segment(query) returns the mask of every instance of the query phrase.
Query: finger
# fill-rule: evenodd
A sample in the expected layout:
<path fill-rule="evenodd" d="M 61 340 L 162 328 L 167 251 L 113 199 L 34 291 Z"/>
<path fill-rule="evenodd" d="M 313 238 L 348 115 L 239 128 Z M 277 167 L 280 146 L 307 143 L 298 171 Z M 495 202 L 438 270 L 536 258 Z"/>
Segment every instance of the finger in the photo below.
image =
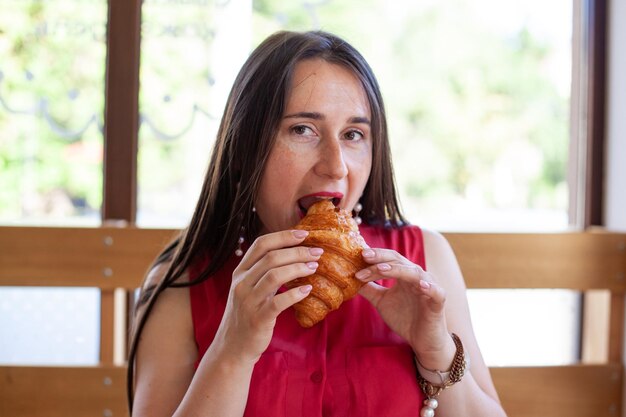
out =
<path fill-rule="evenodd" d="M 365 285 L 359 290 L 359 294 L 366 298 L 375 308 L 383 295 L 388 289 L 374 282 L 370 282 Z"/>
<path fill-rule="evenodd" d="M 412 263 L 405 264 L 401 263 L 381 262 L 368 267 L 357 272 L 354 276 L 358 279 L 365 282 L 370 282 L 382 279 L 396 278 L 400 280 L 412 283 L 417 285 L 419 280 L 428 274 L 420 267 Z"/>
<path fill-rule="evenodd" d="M 267 272 L 275 268 L 297 263 L 304 263 L 318 261 L 324 250 L 320 248 L 312 248 L 301 246 L 296 247 L 284 248 L 270 251 L 263 256 L 260 260 L 247 271 L 244 281 L 250 286 L 254 286 Z"/>
<path fill-rule="evenodd" d="M 288 247 L 296 246 L 304 240 L 308 234 L 308 231 L 300 230 L 286 230 L 260 236 L 254 241 L 244 256 L 237 269 L 242 269 L 247 270 L 257 263 L 262 257 L 270 251 Z"/>
<path fill-rule="evenodd" d="M 419 289 L 422 294 L 431 301 L 431 308 L 435 311 L 441 311 L 445 303 L 446 299 L 446 293 L 444 288 L 439 285 L 435 282 L 427 279 L 420 279 L 419 284 Z"/>
<path fill-rule="evenodd" d="M 254 288 L 255 296 L 259 297 L 259 302 L 276 293 L 281 286 L 292 280 L 313 274 L 316 270 L 318 266 L 317 262 L 311 261 L 313 262 L 300 263 L 296 263 L 280 267 L 274 268 L 265 273 L 257 283 Z"/>
<path fill-rule="evenodd" d="M 412 263 L 396 251 L 388 249 L 374 248 L 365 248 L 362 252 L 363 259 L 370 264 L 386 262 L 391 262 Z"/>
<path fill-rule="evenodd" d="M 270 319 L 276 318 L 280 313 L 308 296 L 312 289 L 312 285 L 305 285 L 303 286 L 296 287 L 272 297 L 259 311 L 260 316 Z"/>

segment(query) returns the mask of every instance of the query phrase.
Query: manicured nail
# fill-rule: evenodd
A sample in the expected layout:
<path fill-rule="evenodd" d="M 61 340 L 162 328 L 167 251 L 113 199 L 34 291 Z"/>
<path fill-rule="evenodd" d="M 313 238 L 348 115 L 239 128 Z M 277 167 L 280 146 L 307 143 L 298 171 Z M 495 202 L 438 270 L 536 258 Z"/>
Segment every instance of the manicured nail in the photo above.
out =
<path fill-rule="evenodd" d="M 382 263 L 377 265 L 378 270 L 383 271 L 387 271 L 391 270 L 391 266 L 390 265 L 385 263 Z"/>
<path fill-rule="evenodd" d="M 324 250 L 321 248 L 310 248 L 309 251 L 312 256 L 320 256 L 323 254 Z"/>
<path fill-rule="evenodd" d="M 316 262 L 307 262 L 306 265 L 309 269 L 316 270 L 318 268 L 319 264 Z"/>
<path fill-rule="evenodd" d="M 361 270 L 356 273 L 355 276 L 357 279 L 362 280 L 366 278 L 371 275 L 371 271 L 368 269 L 363 269 L 365 270 Z"/>
<path fill-rule="evenodd" d="M 306 237 L 309 233 L 308 231 L 304 230 L 293 230 L 292 232 L 294 237 L 298 239 L 301 239 Z"/>
<path fill-rule="evenodd" d="M 300 292 L 304 294 L 306 294 L 310 293 L 312 289 L 312 285 L 306 285 L 298 287 Z"/>
<path fill-rule="evenodd" d="M 373 250 L 369 249 L 364 249 L 362 252 L 362 256 L 365 257 L 373 257 L 375 256 L 375 252 Z"/>
<path fill-rule="evenodd" d="M 432 285 L 428 282 L 424 280 L 420 280 L 419 283 L 420 287 L 424 289 L 429 289 L 431 286 Z"/>

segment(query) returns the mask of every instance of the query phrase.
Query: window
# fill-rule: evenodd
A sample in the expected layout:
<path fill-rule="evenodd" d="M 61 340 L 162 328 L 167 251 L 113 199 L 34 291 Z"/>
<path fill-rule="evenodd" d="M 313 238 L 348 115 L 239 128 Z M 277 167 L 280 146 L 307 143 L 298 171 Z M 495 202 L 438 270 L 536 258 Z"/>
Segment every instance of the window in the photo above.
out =
<path fill-rule="evenodd" d="M 107 4 L 105 0 L 86 2 L 75 0 L 61 0 L 53 2 L 8 0 L 3 2 L 0 17 L 0 151 L 0 223 L 75 225 L 98 225 L 102 194 L 102 170 L 104 87 L 104 78 L 106 47 L 105 41 Z"/>
<path fill-rule="evenodd" d="M 367 6 L 331 1 L 305 7 L 293 3 L 232 1 L 223 3 L 146 1 L 144 5 L 141 84 L 142 126 L 140 133 L 139 225 L 183 226 L 193 208 L 216 128 L 232 79 L 247 54 L 242 54 L 274 30 L 319 28 L 340 34 L 355 44 L 372 64 L 381 84 L 388 109 L 397 177 L 405 210 L 412 221 L 441 230 L 496 230 L 517 231 L 566 229 L 568 196 L 567 173 L 571 71 L 572 1 L 562 0 L 547 5 L 537 2 L 454 1 L 445 3 L 407 2 L 390 6 L 387 2 L 370 0 Z"/>
<path fill-rule="evenodd" d="M 95 226 L 99 224 L 102 199 L 102 184 L 103 124 L 107 2 L 103 0 L 85 2 L 77 0 L 38 1 L 7 0 L 2 2 L 0 20 L 0 224 L 75 226 Z M 86 288 L 69 289 L 5 287 L 0 289 L 0 362 L 38 364 L 49 363 L 93 364 L 98 362 L 99 295 L 97 290 Z"/>
<path fill-rule="evenodd" d="M 455 0 L 448 2 L 386 2 L 381 0 L 309 2 L 230 0 L 145 0 L 142 5 L 137 206 L 137 225 L 144 227 L 183 227 L 193 209 L 228 91 L 235 75 L 250 50 L 267 35 L 279 29 L 324 29 L 346 37 L 363 53 L 373 67 L 385 95 L 397 178 L 404 210 L 413 223 L 444 231 L 532 231 L 565 230 L 568 226 L 568 189 L 567 174 L 571 97 L 573 1 L 565 0 L 550 2 L 527 1 Z M 4 223 L 98 225 L 102 201 L 102 172 L 106 2 L 59 1 L 55 2 L 10 0 L 4 3 L 0 23 L 0 157 L 2 161 L 0 199 L 0 221 Z M 579 295 L 546 291 L 546 304 L 558 307 L 568 345 L 566 361 L 577 359 Z M 513 297 L 475 292 L 469 295 L 475 315 L 493 316 L 488 297 Z M 493 354 L 493 364 L 510 360 Z M 487 352 L 491 342 L 481 340 Z"/>
<path fill-rule="evenodd" d="M 356 3 L 333 1 L 304 5 L 285 1 L 174 2 L 144 1 L 141 87 L 141 113 L 138 224 L 153 227 L 183 227 L 192 213 L 217 126 L 232 81 L 248 50 L 277 29 L 324 29 L 346 37 L 363 53 L 373 67 L 385 95 L 397 179 L 404 211 L 413 223 L 443 231 L 551 231 L 568 229 L 568 194 L 567 173 L 572 56 L 572 0 L 541 2 L 492 1 L 413 2 L 391 3 L 379 0 Z M 580 294 L 564 291 L 470 291 L 473 321 L 487 324 L 479 329 L 491 364 L 527 364 L 528 358 L 547 364 L 574 362 L 578 359 Z M 536 330 L 552 336 L 556 351 L 531 356 L 498 337 L 500 327 L 491 319 L 496 316 L 511 323 L 531 323 L 537 328 L 519 332 L 521 339 Z M 541 297 L 554 322 L 524 320 L 525 306 L 532 297 Z M 507 300 L 508 309 L 493 311 L 500 299 Z M 551 331 L 553 325 L 563 331 Z"/>

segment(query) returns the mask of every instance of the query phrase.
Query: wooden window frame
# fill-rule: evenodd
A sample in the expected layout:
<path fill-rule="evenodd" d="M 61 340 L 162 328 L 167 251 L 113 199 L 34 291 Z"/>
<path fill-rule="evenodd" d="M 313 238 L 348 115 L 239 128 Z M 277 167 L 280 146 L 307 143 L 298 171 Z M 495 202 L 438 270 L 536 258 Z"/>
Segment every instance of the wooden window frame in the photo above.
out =
<path fill-rule="evenodd" d="M 137 173 L 139 110 L 139 83 L 141 24 L 141 0 L 109 0 L 108 11 L 106 47 L 107 51 L 105 86 L 104 141 L 102 223 L 135 225 L 137 202 Z M 117 297 L 114 289 L 101 289 L 100 352 L 100 362 L 106 365 L 123 362 L 126 356 L 126 341 L 124 337 L 119 337 L 121 327 L 128 327 L 130 306 L 128 301 L 133 299 L 132 294 L 128 291 Z M 116 325 L 115 318 L 121 315 L 125 316 L 125 326 Z"/>
<path fill-rule="evenodd" d="M 604 182 L 606 138 L 606 92 L 609 0 L 574 0 L 573 33 L 573 52 L 570 149 L 569 162 L 569 183 L 570 195 L 569 210 L 570 224 L 579 229 L 587 230 L 604 226 Z M 624 325 L 625 305 L 622 295 L 611 295 L 604 291 L 588 291 L 581 294 L 581 338 L 580 342 L 581 362 L 586 363 L 604 363 L 608 361 L 622 361 L 624 344 L 621 339 L 612 336 L 620 332 Z"/>
<path fill-rule="evenodd" d="M 586 45 L 588 49 L 586 59 L 588 67 L 587 86 L 587 123 L 586 136 L 587 148 L 586 161 L 585 204 L 584 227 L 604 226 L 604 167 L 606 143 L 606 89 L 608 34 L 608 0 L 585 0 L 587 14 L 583 17 L 585 21 L 584 32 L 587 39 Z"/>
<path fill-rule="evenodd" d="M 131 224 L 135 224 L 136 212 L 138 136 L 139 120 L 139 76 L 140 54 L 141 0 L 109 0 L 109 7 L 107 27 L 107 50 L 105 92 L 103 188 L 102 218 L 103 222 L 121 220 Z"/>

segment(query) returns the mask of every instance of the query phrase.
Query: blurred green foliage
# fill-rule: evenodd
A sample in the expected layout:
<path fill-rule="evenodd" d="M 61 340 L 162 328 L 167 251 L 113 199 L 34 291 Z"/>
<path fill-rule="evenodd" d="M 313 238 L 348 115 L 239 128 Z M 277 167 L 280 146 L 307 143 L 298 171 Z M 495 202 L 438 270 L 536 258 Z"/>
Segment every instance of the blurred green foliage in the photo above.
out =
<path fill-rule="evenodd" d="M 4 100 L 0 104 L 0 159 L 3 168 L 0 174 L 0 219 L 7 221 L 31 218 L 97 215 L 102 199 L 102 135 L 98 127 L 102 125 L 105 59 L 104 28 L 106 13 L 106 1 L 80 2 L 62 0 L 53 2 L 41 1 L 3 1 L 0 16 L 0 97 Z"/>
<path fill-rule="evenodd" d="M 485 25 L 471 0 L 451 0 L 447 2 L 386 2 L 381 0 L 296 2 L 288 0 L 253 0 L 249 19 L 230 23 L 252 25 L 250 49 L 276 29 L 322 29 L 337 33 L 353 43 L 368 59 L 379 79 L 386 100 L 398 183 L 405 199 L 425 205 L 431 199 L 477 199 L 489 207 L 549 208 L 566 211 L 566 176 L 569 129 L 569 91 L 561 92 L 553 71 L 556 64 L 561 78 L 569 77 L 571 63 L 554 63 L 559 46 L 536 35 L 524 24 L 505 33 Z M 102 201 L 102 135 L 97 126 L 102 123 L 105 61 L 104 29 L 107 1 L 4 1 L 0 18 L 0 95 L 6 102 L 0 105 L 0 220 L 54 215 L 59 197 L 70 203 L 63 216 L 95 215 Z M 140 104 L 143 122 L 140 133 L 139 189 L 141 211 L 168 216 L 191 211 L 209 150 L 225 93 L 220 91 L 220 55 L 214 49 L 223 6 L 238 0 L 184 2 L 148 0 L 144 3 Z M 80 135 L 68 138 L 58 134 L 44 118 L 44 109 L 63 131 L 79 131 L 94 116 L 98 119 Z M 34 117 L 7 111 L 28 108 L 38 103 Z"/>

